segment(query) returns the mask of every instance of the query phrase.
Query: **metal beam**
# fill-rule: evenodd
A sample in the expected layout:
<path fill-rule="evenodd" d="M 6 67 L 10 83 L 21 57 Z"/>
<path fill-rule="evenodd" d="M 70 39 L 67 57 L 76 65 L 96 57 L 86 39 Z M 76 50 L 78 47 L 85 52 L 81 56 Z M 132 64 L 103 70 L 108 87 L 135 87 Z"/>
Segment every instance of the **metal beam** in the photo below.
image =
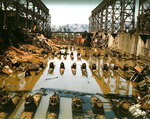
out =
<path fill-rule="evenodd" d="M 111 33 L 114 33 L 114 23 L 115 23 L 114 19 L 115 15 L 114 17 L 115 13 L 115 9 L 114 11 L 115 5 L 115 1 L 113 0 L 112 3 L 112 20 Z"/>
<path fill-rule="evenodd" d="M 129 32 L 133 30 L 134 30 L 135 26 L 135 18 L 134 20 L 135 14 L 135 0 L 103 0 L 92 12 L 92 17 L 95 16 L 96 13 L 98 13 L 101 15 L 98 18 L 98 20 L 101 22 L 97 25 L 100 26 L 100 31 L 103 31 L 112 33 L 116 33 L 120 31 L 125 32 Z"/>
<path fill-rule="evenodd" d="M 106 2 L 105 11 L 106 9 L 105 18 L 105 31 L 107 34 L 108 27 L 107 29 L 108 17 L 108 6 Z"/>
<path fill-rule="evenodd" d="M 135 26 L 135 18 L 134 20 L 135 16 L 135 0 L 122 0 L 121 5 L 122 5 L 121 20 L 121 31 L 124 32 L 129 32 L 134 30 Z"/>
<path fill-rule="evenodd" d="M 43 27 L 47 28 L 49 16 L 49 9 L 45 6 L 41 0 L 0 0 L 1 13 L 2 12 L 4 12 L 4 15 L 2 16 L 3 20 L 3 26 L 5 27 L 7 27 L 5 26 L 14 28 L 18 27 L 28 29 L 33 29 L 35 25 L 40 26 L 38 25 L 42 23 L 40 22 L 44 22 L 44 26 Z M 15 22 L 12 23 L 12 20 L 8 20 L 8 18 L 10 19 L 14 19 L 15 17 Z M 2 8 L 3 6 L 3 10 Z"/>
<path fill-rule="evenodd" d="M 139 7 L 138 21 L 137 26 L 137 31 L 141 34 L 150 34 L 150 1 L 148 0 L 140 0 Z"/>
<path fill-rule="evenodd" d="M 100 30 L 102 33 L 103 29 L 103 9 L 101 9 L 100 14 L 101 12 L 100 21 Z"/>

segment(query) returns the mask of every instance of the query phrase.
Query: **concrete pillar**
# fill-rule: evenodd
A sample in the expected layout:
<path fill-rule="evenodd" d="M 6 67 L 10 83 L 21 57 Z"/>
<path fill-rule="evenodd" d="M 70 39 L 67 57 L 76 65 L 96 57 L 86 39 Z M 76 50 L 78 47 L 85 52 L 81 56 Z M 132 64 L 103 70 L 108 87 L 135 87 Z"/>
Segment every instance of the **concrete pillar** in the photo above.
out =
<path fill-rule="evenodd" d="M 133 47 L 132 45 L 133 49 L 132 54 L 134 54 L 136 56 L 137 55 L 137 51 L 138 41 L 138 34 L 136 33 L 135 35 L 133 45 L 132 43 Z"/>

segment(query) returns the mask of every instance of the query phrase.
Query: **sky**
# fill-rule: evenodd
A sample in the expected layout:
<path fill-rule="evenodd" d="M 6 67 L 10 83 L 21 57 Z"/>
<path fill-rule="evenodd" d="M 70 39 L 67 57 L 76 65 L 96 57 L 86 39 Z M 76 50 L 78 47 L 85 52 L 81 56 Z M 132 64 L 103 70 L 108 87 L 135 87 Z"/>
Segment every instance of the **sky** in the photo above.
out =
<path fill-rule="evenodd" d="M 51 16 L 51 23 L 52 25 L 56 25 L 59 26 L 57 25 L 74 24 L 89 24 L 89 18 L 91 14 L 91 11 L 95 8 L 100 4 L 102 0 L 42 0 L 43 2 L 48 8 L 50 12 Z"/>

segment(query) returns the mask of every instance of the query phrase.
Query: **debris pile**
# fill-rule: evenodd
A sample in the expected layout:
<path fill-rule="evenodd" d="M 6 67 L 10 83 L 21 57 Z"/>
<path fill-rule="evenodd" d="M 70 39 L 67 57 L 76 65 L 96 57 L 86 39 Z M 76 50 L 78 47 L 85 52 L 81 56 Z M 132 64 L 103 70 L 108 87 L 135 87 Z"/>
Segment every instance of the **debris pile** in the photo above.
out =
<path fill-rule="evenodd" d="M 50 50 L 55 49 L 55 44 L 49 39 L 48 39 L 42 35 L 38 35 L 34 37 L 33 40 L 33 44 L 38 47 L 40 48 L 44 48 L 44 49 L 48 51 L 46 52 L 52 51 Z"/>
<path fill-rule="evenodd" d="M 69 42 L 74 42 L 74 39 L 70 39 L 70 41 L 65 39 L 66 38 L 58 38 L 55 36 L 53 36 L 51 40 L 52 40 L 54 44 L 61 45 L 69 45 L 71 43 Z"/>
<path fill-rule="evenodd" d="M 112 49 L 107 49 L 107 51 L 111 57 L 115 57 L 119 59 L 120 60 L 136 60 L 136 56 L 133 54 L 125 53 Z"/>
<path fill-rule="evenodd" d="M 128 77 L 123 79 L 125 79 L 135 82 L 138 94 L 138 96 L 133 98 L 136 100 L 131 100 L 124 97 L 123 99 L 119 98 L 117 100 L 116 97 L 118 96 L 112 97 L 112 95 L 110 99 L 116 99 L 115 104 L 114 102 L 113 104 L 113 108 L 115 108 L 117 109 L 116 113 L 120 113 L 115 115 L 122 115 L 122 111 L 124 113 L 126 108 L 126 111 L 127 113 L 123 115 L 126 117 L 128 115 L 129 117 L 127 118 L 148 118 L 146 119 L 150 118 L 150 69 L 149 65 L 142 63 L 138 62 L 137 61 L 135 66 L 128 66 L 127 64 L 123 65 L 123 67 L 118 64 L 114 64 L 114 65 L 113 69 L 122 77 L 126 77 L 124 76 Z M 135 60 L 136 58 L 135 56 L 131 54 L 121 53 L 117 51 L 111 50 L 107 50 L 107 51 L 112 58 L 115 57 L 120 60 Z M 124 98 L 126 101 L 127 99 L 128 106 L 125 105 L 125 103 L 120 103 Z M 123 110 L 122 108 L 122 104 L 125 106 Z M 105 66 L 105 70 L 107 69 Z M 123 75 L 124 73 L 125 75 L 125 76 Z M 113 102 L 115 101 L 111 101 Z M 115 105 L 117 106 L 114 106 Z"/>
<path fill-rule="evenodd" d="M 83 47 L 85 40 L 85 38 L 84 40 L 80 34 L 77 38 L 77 43 L 78 45 L 82 45 Z"/>
<path fill-rule="evenodd" d="M 150 91 L 150 69 L 148 65 L 144 65 L 142 66 L 138 64 L 137 63 L 135 67 L 133 67 L 134 73 L 130 79 L 132 81 L 137 82 L 137 88 L 139 91 L 139 92 L 136 99 L 137 99 L 137 103 L 131 105 L 129 109 L 129 111 L 134 118 L 141 118 L 146 117 L 150 118 Z"/>
<path fill-rule="evenodd" d="M 135 71 L 131 78 L 129 79 L 132 81 L 137 82 L 138 86 L 138 88 L 137 86 L 138 90 L 142 91 L 146 91 L 150 90 L 150 70 L 148 65 L 147 65 L 143 67 L 137 65 L 134 67 L 134 71 Z"/>
<path fill-rule="evenodd" d="M 20 45 L 20 47 L 18 48 L 13 47 L 15 46 L 10 46 L 6 52 L 4 53 L 4 57 L 2 61 L 1 63 L 0 61 L 0 71 L 1 73 L 10 74 L 16 71 L 24 71 L 25 73 L 25 77 L 30 75 L 30 71 L 41 71 L 42 68 L 44 68 L 44 61 L 43 63 L 44 58 L 46 58 L 49 52 L 51 52 L 54 48 L 55 50 L 55 46 L 51 40 L 46 38 L 42 35 L 34 37 L 33 44 L 33 45 L 28 44 L 24 45 Z"/>
<path fill-rule="evenodd" d="M 100 34 L 97 32 L 95 33 L 93 33 L 92 42 L 91 42 L 93 47 L 100 47 L 101 48 L 102 47 L 107 48 L 108 46 L 108 34 L 105 34 L 104 38 L 103 36 L 102 38 L 102 34 Z"/>

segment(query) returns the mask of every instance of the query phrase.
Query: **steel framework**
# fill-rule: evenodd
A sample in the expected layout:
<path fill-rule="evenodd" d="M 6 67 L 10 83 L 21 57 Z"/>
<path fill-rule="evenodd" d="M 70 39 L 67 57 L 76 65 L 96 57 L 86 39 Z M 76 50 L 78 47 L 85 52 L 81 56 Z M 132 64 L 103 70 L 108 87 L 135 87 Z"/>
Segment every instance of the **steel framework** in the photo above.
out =
<path fill-rule="evenodd" d="M 21 27 L 21 28 L 34 30 L 36 29 L 46 31 L 44 30 L 48 30 L 48 28 L 50 28 L 49 23 L 50 23 L 49 10 L 44 4 L 41 0 L 0 0 L 0 6 L 1 24 L 0 22 L 1 27 L 5 28 L 7 27 L 12 28 Z M 47 27 L 48 25 L 49 27 Z"/>
<path fill-rule="evenodd" d="M 92 19 L 96 19 L 97 20 L 90 21 L 90 29 L 89 29 L 91 32 L 96 31 L 102 31 L 108 33 L 108 32 L 112 33 L 116 33 L 120 31 L 123 32 L 129 32 L 135 29 L 135 0 L 103 0 L 92 12 L 92 14 L 90 20 Z"/>
<path fill-rule="evenodd" d="M 138 21 L 137 26 L 137 31 L 141 34 L 150 34 L 150 1 L 148 0 L 140 0 L 139 5 Z"/>

